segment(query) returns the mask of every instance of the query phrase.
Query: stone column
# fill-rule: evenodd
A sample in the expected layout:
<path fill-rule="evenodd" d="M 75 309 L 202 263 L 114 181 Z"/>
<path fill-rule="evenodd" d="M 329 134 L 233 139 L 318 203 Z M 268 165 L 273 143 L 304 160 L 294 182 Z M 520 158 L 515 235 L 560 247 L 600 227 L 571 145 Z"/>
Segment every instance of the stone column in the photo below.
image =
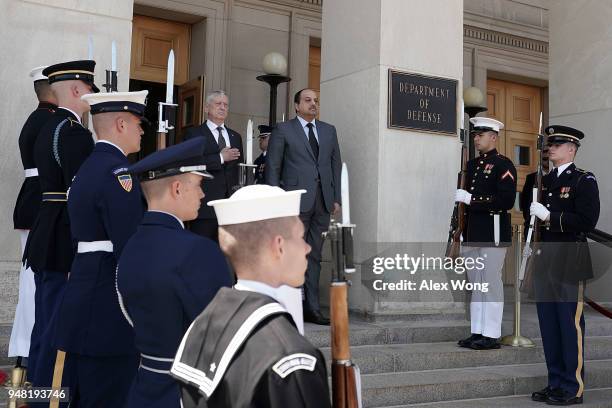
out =
<path fill-rule="evenodd" d="M 593 0 L 576 0 L 571 2 L 561 1 L 550 1 L 549 68 L 550 124 L 566 125 L 582 130 L 586 135 L 576 157 L 576 166 L 591 171 L 596 175 L 600 192 L 601 210 L 597 228 L 610 233 L 612 229 L 612 176 L 610 172 L 610 153 L 612 149 L 612 139 L 610 135 L 612 127 L 612 28 L 610 24 L 612 17 L 612 3 Z M 612 280 L 612 275 L 609 271 L 606 277 L 589 286 L 589 296 L 596 300 L 612 301 L 609 290 Z"/>
<path fill-rule="evenodd" d="M 458 137 L 450 135 L 387 128 L 388 108 L 388 69 L 458 80 L 457 93 L 457 113 L 461 105 L 463 52 L 463 0 L 449 0 L 442 3 L 425 0 L 336 0 L 323 2 L 323 17 L 321 91 L 321 119 L 335 125 L 338 131 L 343 161 L 347 163 L 350 175 L 352 221 L 357 224 L 356 239 L 358 243 L 357 258 L 360 262 L 371 256 L 375 244 L 395 242 L 437 243 L 446 242 L 460 156 Z M 408 313 L 450 307 L 453 303 L 435 304 L 417 303 L 406 293 L 396 295 L 392 301 L 371 289 L 371 267 L 363 264 L 359 274 L 353 280 L 351 307 L 372 313 Z M 391 281 L 411 277 L 398 274 L 393 277 L 385 276 Z"/>

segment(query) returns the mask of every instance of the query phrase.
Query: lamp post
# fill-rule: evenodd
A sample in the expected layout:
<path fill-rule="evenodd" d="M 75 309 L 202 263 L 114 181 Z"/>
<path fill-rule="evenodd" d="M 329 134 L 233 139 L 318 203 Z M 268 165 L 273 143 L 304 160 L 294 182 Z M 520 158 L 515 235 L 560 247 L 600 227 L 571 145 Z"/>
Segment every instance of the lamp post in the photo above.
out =
<path fill-rule="evenodd" d="M 469 118 L 475 117 L 477 114 L 488 110 L 483 105 L 484 101 L 484 97 L 482 92 L 479 88 L 475 87 L 469 87 L 464 89 L 463 93 L 464 105 L 465 105 L 464 110 L 466 114 L 467 112 Z M 472 125 L 469 121 L 469 159 L 473 159 L 475 155 L 472 130 Z"/>
<path fill-rule="evenodd" d="M 271 52 L 264 57 L 263 62 L 263 70 L 267 74 L 258 76 L 255 78 L 260 81 L 265 82 L 270 86 L 270 99 L 269 122 L 269 126 L 274 126 L 276 122 L 277 92 L 277 88 L 279 84 L 291 81 L 290 77 L 286 76 L 287 62 L 285 58 L 282 54 L 275 52 Z"/>

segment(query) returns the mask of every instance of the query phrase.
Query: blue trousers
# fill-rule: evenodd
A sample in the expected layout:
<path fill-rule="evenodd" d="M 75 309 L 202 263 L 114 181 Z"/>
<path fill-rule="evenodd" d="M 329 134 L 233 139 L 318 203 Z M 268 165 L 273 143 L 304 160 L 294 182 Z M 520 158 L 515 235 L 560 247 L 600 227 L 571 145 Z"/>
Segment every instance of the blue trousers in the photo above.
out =
<path fill-rule="evenodd" d="M 43 271 L 37 274 L 35 300 L 36 304 L 35 321 L 32 338 L 30 352 L 34 357 L 34 365 L 30 364 L 29 371 L 31 381 L 35 387 L 51 387 L 57 354 L 57 350 L 54 345 L 55 331 L 55 322 L 58 308 L 67 280 L 67 275 L 63 273 L 50 271 Z M 69 366 L 65 366 L 62 387 L 70 387 L 72 376 Z M 47 407 L 49 403 L 31 403 L 31 407 Z M 68 403 L 61 403 L 60 407 L 65 407 Z"/>
<path fill-rule="evenodd" d="M 538 317 L 548 373 L 548 386 L 561 389 L 570 395 L 582 396 L 584 389 L 584 347 L 585 325 L 582 296 L 583 284 L 574 285 L 564 284 L 560 291 L 575 291 L 577 302 L 563 301 L 555 302 L 551 301 L 543 302 L 537 302 Z M 571 297 L 563 295 L 563 299 L 567 300 Z"/>

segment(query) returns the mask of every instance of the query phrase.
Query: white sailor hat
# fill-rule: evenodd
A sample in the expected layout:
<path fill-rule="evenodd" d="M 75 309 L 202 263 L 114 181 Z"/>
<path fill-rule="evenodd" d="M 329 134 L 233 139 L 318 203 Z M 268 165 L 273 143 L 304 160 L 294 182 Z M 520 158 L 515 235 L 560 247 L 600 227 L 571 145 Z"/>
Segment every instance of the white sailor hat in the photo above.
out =
<path fill-rule="evenodd" d="M 109 112 L 129 112 L 141 117 L 144 116 L 146 105 L 147 90 L 132 92 L 93 93 L 84 95 L 80 98 L 87 102 L 91 107 L 90 111 L 92 115 Z"/>
<path fill-rule="evenodd" d="M 35 68 L 34 68 L 30 71 L 29 76 L 32 78 L 33 82 L 42 81 L 42 80 L 47 81 L 49 81 L 48 80 L 47 76 L 43 75 L 42 72 L 48 66 L 40 66 Z"/>
<path fill-rule="evenodd" d="M 497 120 L 491 118 L 483 117 L 474 117 L 469 120 L 473 126 L 472 132 L 492 131 L 497 132 L 504 127 L 503 123 Z"/>
<path fill-rule="evenodd" d="M 306 190 L 300 190 L 286 191 L 278 187 L 260 184 L 243 187 L 234 193 L 231 198 L 211 201 L 207 205 L 214 207 L 219 226 L 225 225 L 238 224 L 284 217 L 296 216 L 300 214 L 300 202 L 301 196 Z"/>

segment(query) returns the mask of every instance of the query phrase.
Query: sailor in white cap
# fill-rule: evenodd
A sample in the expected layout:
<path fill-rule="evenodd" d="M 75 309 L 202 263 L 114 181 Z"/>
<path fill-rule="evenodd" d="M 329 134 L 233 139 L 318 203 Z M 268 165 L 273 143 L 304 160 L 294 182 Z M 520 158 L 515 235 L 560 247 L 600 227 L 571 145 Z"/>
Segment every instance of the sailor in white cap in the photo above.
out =
<path fill-rule="evenodd" d="M 41 198 L 40 183 L 38 177 L 38 171 L 34 162 L 34 145 L 41 128 L 57 108 L 57 99 L 51 91 L 47 77 L 41 74 L 46 65 L 31 69 L 29 76 L 33 83 L 34 89 L 39 103 L 36 109 L 30 114 L 21 131 L 19 138 L 19 148 L 25 175 L 15 206 L 13 215 L 14 229 L 19 230 L 22 252 L 24 250 L 28 234 L 33 225 L 38 213 Z M 35 278 L 31 269 L 22 265 L 19 278 L 19 293 L 11 335 L 9 343 L 8 357 L 17 357 L 16 368 L 25 370 L 28 365 L 27 358 L 29 354 L 30 343 L 35 316 Z M 26 377 L 24 371 L 21 377 Z"/>
<path fill-rule="evenodd" d="M 280 188 L 266 185 L 252 185 L 240 189 L 228 199 L 212 201 L 219 224 L 219 243 L 234 269 L 238 279 L 234 289 L 223 288 L 190 327 L 179 347 L 170 372 L 180 381 L 183 407 L 239 407 L 260 405 L 270 407 L 330 407 L 325 360 L 321 353 L 299 333 L 295 315 L 288 312 L 301 303 L 300 291 L 295 289 L 293 297 L 283 296 L 281 286 L 286 285 L 296 289 L 303 284 L 310 246 L 303 239 L 304 227 L 299 218 L 301 196 L 305 190 L 284 191 Z"/>
<path fill-rule="evenodd" d="M 473 290 L 470 307 L 471 327 L 471 336 L 458 342 L 459 346 L 479 350 L 501 348 L 498 339 L 501 335 L 501 328 L 503 313 L 503 285 L 501 273 L 507 248 L 511 243 L 511 215 L 507 212 L 512 209 L 515 199 L 517 173 L 512 161 L 499 153 L 496 148 L 500 131 L 504 125 L 495 119 L 479 117 L 469 119 L 473 126 L 474 144 L 480 155 L 467 163 L 467 183 L 465 189 L 457 189 L 454 201 L 466 203 L 467 207 L 467 224 L 463 235 L 462 256 L 481 260 L 485 267 L 472 269 L 467 271 L 469 282 L 487 283 L 488 292 Z"/>

